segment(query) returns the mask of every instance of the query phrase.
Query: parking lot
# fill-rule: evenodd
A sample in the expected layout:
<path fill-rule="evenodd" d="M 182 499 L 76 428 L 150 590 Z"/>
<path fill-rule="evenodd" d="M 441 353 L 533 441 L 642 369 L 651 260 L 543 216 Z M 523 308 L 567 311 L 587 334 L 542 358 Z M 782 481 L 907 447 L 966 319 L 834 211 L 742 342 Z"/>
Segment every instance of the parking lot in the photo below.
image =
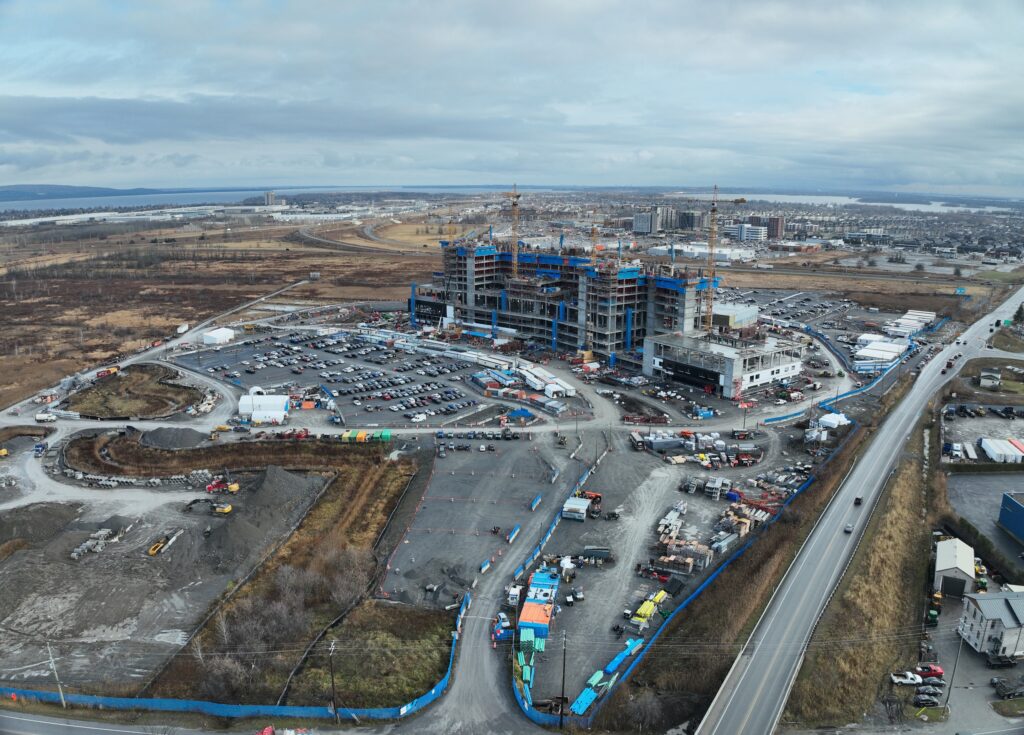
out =
<path fill-rule="evenodd" d="M 949 475 L 947 482 L 948 499 L 955 511 L 986 536 L 1015 568 L 1018 573 L 1024 572 L 1024 561 L 1018 557 L 1024 548 L 1007 533 L 997 525 L 1003 493 L 1024 492 L 1024 477 L 1018 473 L 972 474 L 953 473 Z"/>
<path fill-rule="evenodd" d="M 340 333 L 327 338 L 298 333 L 253 336 L 225 346 L 207 348 L 175 357 L 173 361 L 187 368 L 206 373 L 247 390 L 257 385 L 269 392 L 305 393 L 318 391 L 324 399 L 328 390 L 347 426 L 384 422 L 440 424 L 473 411 L 479 406 L 481 396 L 469 388 L 465 381 L 474 370 L 469 363 L 445 358 L 419 355 L 364 342 L 356 337 Z"/>
<path fill-rule="evenodd" d="M 465 432 L 454 432 L 444 439 L 423 437 L 421 441 L 445 445 L 445 456 L 435 459 L 434 472 L 413 520 L 391 559 L 382 591 L 393 599 L 424 605 L 448 604 L 483 574 L 480 566 L 491 559 L 510 555 L 520 559 L 550 521 L 553 506 L 559 507 L 574 463 L 564 449 L 558 449 L 545 434 L 546 441 L 521 433 L 519 439 L 467 438 Z M 498 606 L 490 601 L 480 608 L 480 615 L 491 614 Z M 520 526 L 519 536 L 510 544 L 506 538 L 515 526 Z M 538 510 L 530 511 L 530 503 L 539 495 L 543 496 Z M 471 450 L 447 450 L 448 444 L 471 446 Z M 550 482 L 557 471 L 556 482 Z"/>

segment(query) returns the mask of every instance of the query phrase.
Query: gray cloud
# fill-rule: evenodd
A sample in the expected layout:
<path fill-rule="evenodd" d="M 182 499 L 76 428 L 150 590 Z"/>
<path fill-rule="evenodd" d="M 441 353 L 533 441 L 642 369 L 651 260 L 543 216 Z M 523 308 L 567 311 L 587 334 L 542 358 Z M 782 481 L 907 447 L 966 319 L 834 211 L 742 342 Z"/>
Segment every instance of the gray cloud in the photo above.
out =
<path fill-rule="evenodd" d="M 772 1 L 707 3 L 654 0 L 642 4 L 604 0 L 523 0 L 513 6 L 455 0 L 415 3 L 384 0 L 373 3 L 256 2 L 235 6 L 193 0 L 169 6 L 156 3 L 90 6 L 17 0 L 0 4 L 0 64 L 5 70 L 4 96 L 0 96 L 0 172 L 19 181 L 139 185 L 267 182 L 357 184 L 522 182 L 597 184 L 705 184 L 869 187 L 954 187 L 1024 193 L 1024 148 L 1018 130 L 1024 110 L 1024 59 L 1018 41 L 1024 6 L 992 3 L 982 13 L 970 2 L 861 2 L 822 4 Z"/>

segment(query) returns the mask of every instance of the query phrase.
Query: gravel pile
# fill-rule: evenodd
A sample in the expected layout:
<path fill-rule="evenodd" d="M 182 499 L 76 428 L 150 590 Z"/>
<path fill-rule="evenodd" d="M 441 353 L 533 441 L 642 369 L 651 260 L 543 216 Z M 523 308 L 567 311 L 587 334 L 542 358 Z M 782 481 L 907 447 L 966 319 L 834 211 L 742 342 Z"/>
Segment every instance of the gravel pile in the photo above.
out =
<path fill-rule="evenodd" d="M 323 479 L 315 476 L 310 477 L 286 471 L 276 466 L 270 466 L 252 479 L 242 479 L 240 491 L 237 496 L 219 495 L 217 499 L 231 504 L 236 508 L 227 518 L 210 516 L 207 522 L 190 530 L 189 553 L 179 555 L 179 561 L 186 564 L 201 562 L 212 565 L 215 570 L 226 571 L 246 566 L 258 558 L 258 552 L 280 534 L 283 524 L 291 525 L 300 517 L 322 485 Z M 211 529 L 208 537 L 202 538 L 202 532 L 207 524 Z"/>
<path fill-rule="evenodd" d="M 206 434 L 187 428 L 176 428 L 162 427 L 145 433 L 141 436 L 140 443 L 146 446 L 162 449 L 172 449 L 195 448 L 208 438 Z"/>

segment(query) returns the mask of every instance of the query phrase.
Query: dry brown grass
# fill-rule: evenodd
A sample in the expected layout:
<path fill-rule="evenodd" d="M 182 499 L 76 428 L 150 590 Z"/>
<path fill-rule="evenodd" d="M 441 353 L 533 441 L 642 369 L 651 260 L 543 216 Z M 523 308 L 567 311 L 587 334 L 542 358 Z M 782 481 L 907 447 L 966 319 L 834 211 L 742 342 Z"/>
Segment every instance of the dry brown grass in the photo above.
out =
<path fill-rule="evenodd" d="M 30 544 L 27 539 L 21 538 L 14 538 L 0 544 L 0 563 L 17 551 L 23 549 L 28 548 Z"/>
<path fill-rule="evenodd" d="M 991 340 L 992 345 L 998 349 L 1011 352 L 1024 352 L 1024 340 L 1013 333 L 1003 329 L 999 329 L 994 335 Z"/>
<path fill-rule="evenodd" d="M 176 371 L 161 365 L 144 364 L 130 366 L 116 374 L 100 380 L 90 387 L 72 396 L 69 402 L 71 409 L 87 416 L 102 418 L 123 417 L 123 416 L 145 418 L 167 416 L 182 410 L 188 406 L 201 400 L 203 394 L 197 389 L 168 382 L 179 378 Z"/>
<path fill-rule="evenodd" d="M 12 426 L 0 428 L 0 444 L 8 441 L 14 438 L 23 436 L 32 437 L 44 437 L 53 432 L 53 428 L 48 426 L 27 425 L 23 426 Z"/>
<path fill-rule="evenodd" d="M 858 720 L 889 687 L 886 674 L 916 660 L 916 639 L 911 636 L 891 636 L 886 631 L 905 631 L 920 619 L 921 598 L 927 567 L 928 530 L 924 522 L 925 494 L 921 460 L 922 436 L 920 428 L 912 434 L 907 448 L 918 455 L 904 460 L 888 486 L 845 577 L 822 618 L 809 645 L 808 652 L 789 699 L 783 720 L 803 727 L 844 724 Z"/>

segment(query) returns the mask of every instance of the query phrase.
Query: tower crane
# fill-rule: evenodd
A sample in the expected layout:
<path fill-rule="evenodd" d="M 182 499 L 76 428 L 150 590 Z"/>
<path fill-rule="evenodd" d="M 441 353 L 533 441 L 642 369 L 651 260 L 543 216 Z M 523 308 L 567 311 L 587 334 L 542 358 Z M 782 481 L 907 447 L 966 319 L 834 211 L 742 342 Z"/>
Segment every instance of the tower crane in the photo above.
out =
<path fill-rule="evenodd" d="M 711 338 L 713 330 L 713 307 L 715 291 L 716 259 L 716 252 L 718 228 L 717 218 L 718 194 L 718 186 L 714 185 L 709 222 L 707 281 L 707 286 L 705 296 L 705 311 L 704 318 L 707 337 Z M 746 198 L 732 199 L 732 204 L 741 204 L 746 203 Z"/>
<path fill-rule="evenodd" d="M 518 278 L 519 227 L 519 220 L 520 216 L 519 201 L 522 195 L 517 191 L 515 183 L 511 192 L 504 192 L 503 196 L 511 200 L 512 238 L 511 250 L 512 256 L 512 278 Z"/>

